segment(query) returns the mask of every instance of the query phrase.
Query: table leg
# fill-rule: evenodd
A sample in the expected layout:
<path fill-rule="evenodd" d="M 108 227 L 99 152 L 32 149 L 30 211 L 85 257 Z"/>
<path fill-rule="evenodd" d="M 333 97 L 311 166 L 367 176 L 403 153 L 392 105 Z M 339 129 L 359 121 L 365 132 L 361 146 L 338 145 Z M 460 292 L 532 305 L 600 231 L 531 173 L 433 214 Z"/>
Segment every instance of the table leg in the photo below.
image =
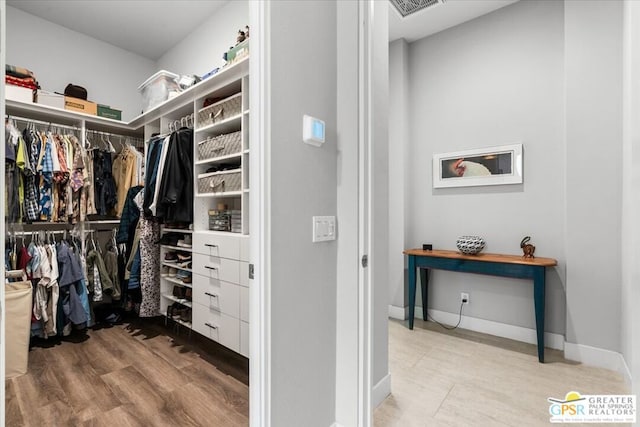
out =
<path fill-rule="evenodd" d="M 545 267 L 536 267 L 534 273 L 534 298 L 537 336 L 538 357 L 540 363 L 544 363 L 544 336 L 545 314 Z"/>
<path fill-rule="evenodd" d="M 415 300 L 416 294 L 416 260 L 414 255 L 408 255 L 408 260 L 409 278 L 408 276 L 409 286 L 409 329 L 413 329 L 414 323 Z"/>
<path fill-rule="evenodd" d="M 422 295 L 423 316 L 423 320 L 426 321 L 428 320 L 427 314 L 428 302 L 428 279 L 429 269 L 424 268 L 420 268 L 421 287 Z"/>

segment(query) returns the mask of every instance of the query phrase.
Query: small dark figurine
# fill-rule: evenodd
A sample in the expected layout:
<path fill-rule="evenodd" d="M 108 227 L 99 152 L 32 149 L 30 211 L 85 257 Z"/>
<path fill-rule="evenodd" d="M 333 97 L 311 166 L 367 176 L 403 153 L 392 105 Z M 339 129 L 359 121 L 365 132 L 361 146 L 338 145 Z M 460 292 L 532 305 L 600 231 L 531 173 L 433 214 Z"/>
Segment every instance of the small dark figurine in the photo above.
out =
<path fill-rule="evenodd" d="M 245 29 L 245 37 L 248 38 L 249 38 L 249 26 L 246 26 Z"/>
<path fill-rule="evenodd" d="M 237 43 L 243 42 L 246 38 L 245 32 L 244 32 L 241 30 L 238 31 L 237 39 Z"/>
<path fill-rule="evenodd" d="M 531 240 L 531 236 L 527 236 L 522 239 L 520 246 L 522 248 L 523 252 L 523 257 L 526 258 L 534 258 L 534 256 L 535 246 L 531 244 L 527 243 Z"/>

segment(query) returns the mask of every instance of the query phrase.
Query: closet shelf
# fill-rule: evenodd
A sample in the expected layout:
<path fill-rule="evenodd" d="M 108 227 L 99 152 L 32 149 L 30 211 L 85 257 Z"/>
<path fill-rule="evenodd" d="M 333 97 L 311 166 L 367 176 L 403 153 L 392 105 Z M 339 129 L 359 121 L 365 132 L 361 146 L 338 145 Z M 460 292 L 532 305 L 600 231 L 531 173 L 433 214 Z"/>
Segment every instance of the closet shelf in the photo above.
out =
<path fill-rule="evenodd" d="M 184 233 L 193 233 L 193 230 L 191 229 L 170 228 L 169 228 L 163 228 L 162 230 L 163 234 L 164 232 L 169 233 L 167 232 Z"/>
<path fill-rule="evenodd" d="M 156 106 L 152 109 L 133 119 L 127 124 L 135 128 L 140 128 L 145 124 L 162 116 L 174 112 L 179 108 L 189 104 L 193 105 L 194 98 L 207 96 L 213 92 L 221 90 L 227 87 L 232 83 L 237 81 L 249 72 L 249 56 L 231 65 L 224 68 L 211 77 L 199 83 L 194 85 L 182 92 L 178 95 Z"/>
<path fill-rule="evenodd" d="M 168 262 L 164 261 L 163 260 L 162 265 L 170 268 L 174 268 L 180 270 L 189 271 L 187 272 L 192 272 L 193 270 L 188 268 L 177 266 L 179 265 Z"/>
<path fill-rule="evenodd" d="M 120 219 L 113 219 L 111 220 L 89 220 L 85 221 L 85 224 L 90 224 L 88 225 L 95 224 L 111 224 L 115 225 L 120 224 Z"/>
<path fill-rule="evenodd" d="M 182 286 L 191 288 L 192 286 L 192 284 L 188 284 L 181 281 L 182 280 L 177 279 L 173 276 L 171 276 L 167 274 L 161 274 L 161 278 L 168 281 Z"/>
<path fill-rule="evenodd" d="M 170 317 L 163 313 L 161 315 L 169 319 L 190 329 L 192 329 L 192 324 L 193 323 L 184 321 L 178 318 L 176 318 Z"/>
<path fill-rule="evenodd" d="M 241 153 L 235 153 L 224 156 L 195 161 L 195 165 L 202 165 L 211 164 L 224 161 L 227 160 L 241 157 Z"/>
<path fill-rule="evenodd" d="M 135 128 L 125 122 L 58 108 L 36 103 L 28 103 L 12 100 L 6 100 L 6 114 L 10 116 L 12 115 L 25 116 L 38 120 L 65 125 L 77 126 L 81 129 L 81 122 L 84 122 L 87 129 L 107 132 L 116 130 L 124 135 L 133 136 L 140 136 L 141 132 L 141 128 Z"/>
<path fill-rule="evenodd" d="M 215 131 L 215 133 L 220 134 L 224 134 L 240 130 L 241 126 L 241 122 L 242 114 L 237 115 L 229 118 L 216 123 L 211 124 L 204 127 L 200 128 L 194 130 L 195 133 L 207 132 L 211 132 Z"/>
<path fill-rule="evenodd" d="M 208 193 L 199 193 L 195 195 L 197 198 L 214 197 L 218 197 L 222 198 L 229 197 L 235 197 L 240 196 L 242 195 L 242 191 L 232 191 L 234 192 L 230 192 Z"/>
<path fill-rule="evenodd" d="M 190 308 L 192 308 L 192 302 L 185 299 L 174 297 L 173 295 L 169 294 L 162 294 L 163 297 L 170 300 L 178 303 Z"/>
<path fill-rule="evenodd" d="M 161 245 L 162 248 L 178 251 L 191 252 L 192 252 L 192 247 L 185 247 L 166 245 Z"/>

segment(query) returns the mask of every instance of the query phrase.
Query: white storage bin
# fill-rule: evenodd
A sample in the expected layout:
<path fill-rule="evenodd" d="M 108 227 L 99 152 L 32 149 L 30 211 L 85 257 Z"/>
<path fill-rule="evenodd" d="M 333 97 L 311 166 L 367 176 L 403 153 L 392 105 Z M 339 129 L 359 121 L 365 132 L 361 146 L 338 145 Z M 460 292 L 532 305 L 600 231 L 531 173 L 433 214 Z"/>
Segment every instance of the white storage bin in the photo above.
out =
<path fill-rule="evenodd" d="M 172 94 L 176 94 L 181 91 L 177 81 L 178 75 L 165 70 L 161 70 L 150 77 L 143 83 L 139 86 L 138 90 L 142 96 L 142 108 L 143 112 L 146 112 L 170 98 Z"/>
<path fill-rule="evenodd" d="M 38 90 L 37 95 L 37 103 L 39 104 L 46 105 L 57 108 L 61 109 L 65 109 L 65 99 L 64 95 L 57 94 L 55 93 L 42 90 Z"/>
<path fill-rule="evenodd" d="M 28 88 L 23 87 L 14 85 L 6 84 L 5 89 L 5 97 L 7 100 L 18 101 L 26 103 L 33 103 L 33 90 Z"/>

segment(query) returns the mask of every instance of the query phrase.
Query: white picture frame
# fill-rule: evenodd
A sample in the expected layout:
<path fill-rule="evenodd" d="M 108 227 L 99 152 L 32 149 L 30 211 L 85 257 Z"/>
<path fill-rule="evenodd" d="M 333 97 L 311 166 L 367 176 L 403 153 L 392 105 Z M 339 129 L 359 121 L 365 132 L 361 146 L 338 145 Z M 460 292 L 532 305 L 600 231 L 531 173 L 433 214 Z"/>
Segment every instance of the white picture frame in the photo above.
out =
<path fill-rule="evenodd" d="M 523 148 L 521 143 L 507 145 L 490 147 L 438 154 L 433 154 L 433 188 L 444 188 L 477 186 L 523 184 Z"/>

